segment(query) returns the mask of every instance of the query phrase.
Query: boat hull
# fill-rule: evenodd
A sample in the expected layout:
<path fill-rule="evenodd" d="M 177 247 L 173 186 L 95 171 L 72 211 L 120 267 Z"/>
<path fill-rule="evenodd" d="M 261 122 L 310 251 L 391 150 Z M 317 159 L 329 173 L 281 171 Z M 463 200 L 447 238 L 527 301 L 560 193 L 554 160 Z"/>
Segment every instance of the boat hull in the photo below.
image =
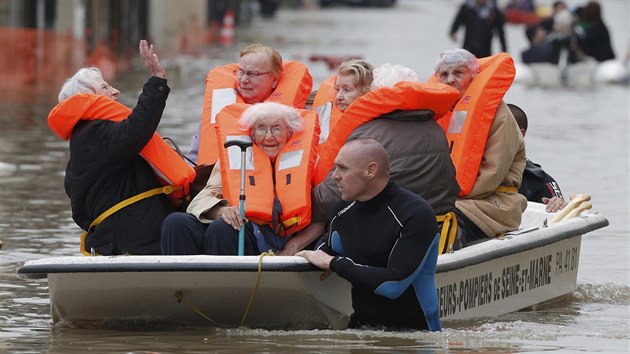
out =
<path fill-rule="evenodd" d="M 319 271 L 264 271 L 252 299 L 252 294 L 257 278 L 257 271 L 176 271 L 142 272 L 122 272 L 76 273 L 48 274 L 53 322 L 78 327 L 105 327 L 135 325 L 166 327 L 214 325 L 224 327 L 238 327 L 243 320 L 243 325 L 260 328 L 293 329 L 329 328 L 338 329 L 347 327 L 351 310 L 348 282 L 335 276 L 327 280 L 328 286 L 324 288 L 320 286 Z M 253 303 L 247 312 L 250 298 Z"/>
<path fill-rule="evenodd" d="M 47 278 L 53 322 L 60 326 L 83 327 L 119 327 L 123 325 L 190 326 L 252 327 L 281 329 L 346 328 L 352 311 L 350 284 L 334 274 L 320 282 L 321 272 L 301 257 L 217 256 L 193 256 L 156 256 L 58 257 L 29 261 L 17 271 L 21 277 L 35 279 Z M 608 225 L 608 220 L 599 214 L 590 212 L 546 227 L 543 222 L 549 215 L 544 212 L 544 206 L 530 203 L 521 225 L 542 225 L 523 227 L 515 232 L 439 256 L 436 272 L 436 289 L 439 298 L 441 318 L 444 322 L 505 314 L 532 306 L 572 292 L 576 286 L 582 235 Z"/>
<path fill-rule="evenodd" d="M 457 320 L 488 316 L 496 316 L 529 307 L 569 293 L 576 289 L 581 240 L 581 236 L 577 236 L 525 251 L 515 256 L 507 256 L 462 268 L 437 273 L 436 283 L 440 305 L 440 317 L 445 320 Z"/>

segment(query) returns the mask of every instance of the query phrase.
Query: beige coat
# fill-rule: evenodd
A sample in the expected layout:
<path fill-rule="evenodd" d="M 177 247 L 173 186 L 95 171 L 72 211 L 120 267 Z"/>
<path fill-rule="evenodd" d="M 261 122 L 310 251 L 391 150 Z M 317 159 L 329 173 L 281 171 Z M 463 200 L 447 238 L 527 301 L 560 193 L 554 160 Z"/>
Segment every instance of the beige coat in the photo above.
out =
<path fill-rule="evenodd" d="M 470 194 L 465 197 L 458 198 L 455 205 L 489 237 L 494 237 L 518 228 L 521 221 L 521 216 L 527 205 L 526 198 L 517 192 L 497 192 L 496 190 L 499 186 L 503 186 L 519 188 L 526 163 L 526 159 L 524 141 L 515 120 L 504 101 L 500 103 L 491 126 L 482 160 L 474 186 Z"/>
<path fill-rule="evenodd" d="M 210 175 L 206 185 L 191 202 L 187 208 L 187 213 L 194 215 L 201 223 L 209 223 L 213 221 L 204 214 L 217 205 L 228 206 L 228 201 L 223 198 L 221 175 L 219 161 L 217 161 Z"/>

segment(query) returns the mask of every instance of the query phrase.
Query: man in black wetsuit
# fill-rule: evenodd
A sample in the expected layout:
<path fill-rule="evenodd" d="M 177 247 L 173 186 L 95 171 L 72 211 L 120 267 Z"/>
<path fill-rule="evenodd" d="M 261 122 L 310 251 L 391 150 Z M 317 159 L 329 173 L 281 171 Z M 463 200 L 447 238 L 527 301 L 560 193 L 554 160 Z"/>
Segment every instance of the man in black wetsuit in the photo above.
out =
<path fill-rule="evenodd" d="M 324 271 L 323 279 L 332 271 L 352 283 L 352 300 L 354 312 L 351 317 L 350 328 L 367 326 L 394 329 L 419 329 L 435 331 L 440 330 L 438 302 L 435 285 L 435 272 L 439 239 L 435 215 L 430 204 L 421 197 L 400 187 L 389 181 L 389 160 L 387 152 L 377 141 L 370 139 L 356 139 L 345 144 L 336 156 L 333 177 L 339 187 L 342 200 L 335 208 L 327 241 L 314 251 L 303 251 L 296 253 Z"/>

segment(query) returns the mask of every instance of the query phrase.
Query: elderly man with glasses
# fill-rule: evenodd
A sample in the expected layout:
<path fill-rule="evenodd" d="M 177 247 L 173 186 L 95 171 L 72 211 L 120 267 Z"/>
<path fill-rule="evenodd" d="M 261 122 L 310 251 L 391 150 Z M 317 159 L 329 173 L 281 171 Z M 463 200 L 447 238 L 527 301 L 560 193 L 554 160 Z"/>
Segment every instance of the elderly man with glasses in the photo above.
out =
<path fill-rule="evenodd" d="M 280 103 L 299 108 L 303 108 L 312 88 L 312 78 L 305 65 L 301 63 L 293 61 L 284 62 L 279 52 L 274 48 L 267 45 L 257 43 L 248 46 L 241 51 L 238 63 L 233 63 L 214 68 L 208 72 L 206 79 L 206 91 L 203 105 L 201 122 L 198 133 L 193 138 L 188 155 L 189 159 L 199 164 L 214 164 L 218 156 L 217 145 L 215 140 L 214 127 L 216 123 L 216 115 L 224 107 L 234 103 L 241 103 L 254 104 L 268 101 Z"/>

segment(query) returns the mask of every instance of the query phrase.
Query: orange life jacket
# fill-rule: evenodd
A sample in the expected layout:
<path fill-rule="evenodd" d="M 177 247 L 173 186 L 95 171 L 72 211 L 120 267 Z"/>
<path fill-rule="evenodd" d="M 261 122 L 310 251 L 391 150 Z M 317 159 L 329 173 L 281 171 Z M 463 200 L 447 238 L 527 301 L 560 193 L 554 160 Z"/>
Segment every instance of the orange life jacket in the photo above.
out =
<path fill-rule="evenodd" d="M 336 75 L 332 75 L 320 85 L 317 91 L 312 105 L 313 109 L 318 115 L 320 130 L 320 134 L 319 143 L 321 144 L 326 141 L 332 129 L 337 123 L 341 117 L 342 113 L 333 102 L 335 99 L 334 84 Z"/>
<path fill-rule="evenodd" d="M 118 122 L 125 120 L 131 113 L 131 109 L 107 97 L 93 94 L 77 94 L 61 102 L 50 111 L 48 118 L 48 125 L 59 137 L 65 140 L 70 139 L 75 125 L 81 120 L 107 120 Z M 153 136 L 139 154 L 148 162 L 162 185 L 170 185 L 176 190 L 168 196 L 176 207 L 180 205 L 189 194 L 190 185 L 195 177 L 195 172 L 172 147 L 168 144 L 155 132 Z"/>
<path fill-rule="evenodd" d="M 312 107 L 315 107 L 323 105 L 329 102 L 334 101 L 335 97 L 334 87 L 335 79 L 336 75 L 332 75 L 322 82 L 319 87 L 314 98 Z"/>
<path fill-rule="evenodd" d="M 456 169 L 456 177 L 461 189 L 460 196 L 464 196 L 470 193 L 474 185 L 485 149 L 487 139 L 496 111 L 506 92 L 511 85 L 515 76 L 515 69 L 512 57 L 506 53 L 501 53 L 488 57 L 479 59 L 480 70 L 453 109 L 451 113 L 444 117 L 439 123 L 446 133 L 451 151 L 451 156 Z M 434 74 L 429 81 L 438 81 Z"/>
<path fill-rule="evenodd" d="M 278 235 L 287 236 L 308 226 L 311 220 L 311 180 L 314 167 L 319 130 L 315 113 L 307 110 L 299 110 L 303 119 L 304 131 L 293 134 L 278 155 L 274 167 L 267 155 L 255 145 L 247 149 L 245 200 L 245 216 L 254 223 L 270 225 Z M 237 118 L 251 105 L 237 103 L 225 107 L 217 116 L 217 124 L 216 129 L 219 143 L 217 145 L 220 160 L 223 193 L 230 205 L 238 205 L 240 193 L 241 169 L 241 151 L 239 147 L 233 146 L 226 149 L 222 146 L 225 141 L 235 139 L 251 141 L 251 131 L 240 131 Z"/>
<path fill-rule="evenodd" d="M 446 114 L 456 101 L 459 95 L 458 91 L 452 87 L 438 83 L 422 83 L 400 82 L 393 87 L 382 87 L 367 93 L 356 100 L 345 110 L 336 124 L 332 128 L 327 140 L 320 144 L 318 150 L 319 158 L 313 178 L 313 186 L 324 180 L 334 164 L 334 160 L 338 152 L 354 130 L 361 125 L 384 114 L 390 113 L 396 110 L 419 110 L 424 109 L 433 111 L 435 120 L 439 119 Z"/>
<path fill-rule="evenodd" d="M 214 130 L 216 123 L 216 115 L 224 107 L 233 103 L 244 103 L 242 97 L 237 94 L 234 72 L 239 66 L 236 62 L 209 70 L 206 80 L 206 88 L 202 112 L 201 130 L 199 140 L 198 164 L 214 164 L 218 157 L 216 134 Z M 303 109 L 312 89 L 312 78 L 305 64 L 293 61 L 288 61 L 283 64 L 283 71 L 276 87 L 266 102 L 275 102 Z"/>

